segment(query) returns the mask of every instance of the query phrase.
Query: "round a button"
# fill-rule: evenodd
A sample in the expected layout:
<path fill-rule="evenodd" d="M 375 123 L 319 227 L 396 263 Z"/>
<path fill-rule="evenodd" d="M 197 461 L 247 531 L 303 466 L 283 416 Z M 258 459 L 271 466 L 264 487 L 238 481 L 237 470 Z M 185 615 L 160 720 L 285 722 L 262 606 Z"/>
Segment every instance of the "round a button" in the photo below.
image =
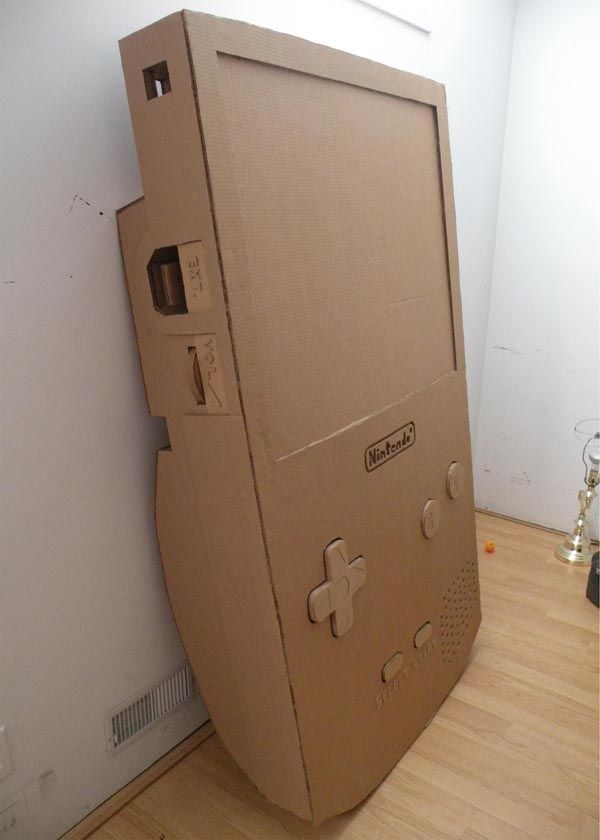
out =
<path fill-rule="evenodd" d="M 463 465 L 458 462 L 452 462 L 448 468 L 446 483 L 447 492 L 450 498 L 455 499 L 459 497 L 462 493 L 465 485 L 465 471 Z"/>
<path fill-rule="evenodd" d="M 421 528 L 425 537 L 429 539 L 435 535 L 439 527 L 441 519 L 441 508 L 439 502 L 434 499 L 429 499 L 425 504 L 422 513 Z"/>

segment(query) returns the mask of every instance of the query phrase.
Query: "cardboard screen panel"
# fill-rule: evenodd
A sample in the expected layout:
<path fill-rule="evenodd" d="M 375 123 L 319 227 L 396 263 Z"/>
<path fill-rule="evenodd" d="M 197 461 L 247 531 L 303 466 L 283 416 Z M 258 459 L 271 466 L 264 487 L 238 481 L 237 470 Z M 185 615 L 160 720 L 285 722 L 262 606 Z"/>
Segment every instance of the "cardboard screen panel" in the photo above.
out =
<path fill-rule="evenodd" d="M 304 74 L 228 56 L 219 56 L 218 65 L 239 208 L 242 217 L 248 272 L 256 309 L 256 334 L 251 337 L 261 358 L 260 376 L 265 380 L 268 414 L 264 419 L 275 457 L 283 457 L 403 399 L 454 369 L 454 350 L 435 109 L 427 105 Z"/>
<path fill-rule="evenodd" d="M 119 230 L 150 411 L 167 419 L 171 447 L 159 453 L 157 475 L 157 529 L 168 592 L 187 652 L 219 734 L 237 761 L 268 799 L 315 823 L 356 805 L 377 785 L 427 724 L 464 669 L 480 618 L 464 357 L 445 100 L 442 85 L 358 58 L 247 25 L 187 12 L 172 16 L 125 39 L 120 48 L 146 196 L 119 212 Z"/>

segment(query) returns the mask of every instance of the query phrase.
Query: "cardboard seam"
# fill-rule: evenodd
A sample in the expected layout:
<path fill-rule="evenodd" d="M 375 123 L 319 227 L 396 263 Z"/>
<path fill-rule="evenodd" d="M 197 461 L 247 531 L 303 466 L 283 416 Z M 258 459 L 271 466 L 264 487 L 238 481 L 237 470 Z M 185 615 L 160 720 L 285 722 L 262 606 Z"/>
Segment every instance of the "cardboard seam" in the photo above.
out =
<path fill-rule="evenodd" d="M 214 199 L 203 128 L 200 116 L 199 100 L 196 81 L 195 68 L 187 27 L 186 12 L 182 10 L 181 14 L 185 43 L 191 70 L 192 89 L 202 150 L 213 230 L 220 273 L 225 310 L 229 329 L 235 378 L 246 440 L 254 490 L 270 585 L 275 609 L 295 724 L 299 752 L 302 766 L 311 821 L 314 821 L 314 812 L 306 762 L 300 732 L 298 711 L 292 683 L 279 605 L 274 584 L 263 513 L 259 493 L 255 467 L 243 398 L 229 301 L 214 204 Z"/>
<path fill-rule="evenodd" d="M 293 43 L 301 43 L 306 50 L 321 52 L 324 48 L 338 58 L 346 58 L 350 55 L 358 59 L 372 70 L 379 71 L 382 67 L 386 72 L 398 73 L 399 68 L 361 55 L 356 55 L 335 47 L 324 45 L 305 37 L 295 35 L 259 25 L 243 20 L 235 20 L 236 26 L 244 29 L 252 41 L 256 35 L 259 39 L 263 33 L 274 36 L 283 43 L 289 45 Z M 242 53 L 241 49 L 233 51 L 229 49 L 215 49 L 216 55 L 228 55 L 232 57 L 244 59 L 271 66 L 279 66 L 283 69 L 304 73 L 304 70 L 299 68 L 298 61 L 293 65 L 279 65 L 274 61 L 267 58 L 257 59 Z M 187 24 L 192 28 L 199 27 L 195 18 L 201 17 L 210 19 L 215 28 L 230 24 L 232 20 L 213 14 L 186 9 L 181 12 Z M 408 82 L 412 85 L 420 84 L 436 90 L 443 89 L 444 85 L 440 82 L 420 74 L 406 71 L 401 71 Z M 353 85 L 377 92 L 387 92 L 367 85 L 353 82 L 347 82 L 344 78 L 307 72 L 307 75 Z M 424 98 L 401 97 L 432 106 L 434 102 Z"/>
<path fill-rule="evenodd" d="M 407 400 L 436 385 L 453 375 L 457 374 L 457 369 L 452 369 L 426 385 L 407 394 L 399 400 L 384 406 L 365 416 L 325 436 L 288 453 L 275 458 L 275 462 L 278 463 L 330 440 L 354 428 L 359 426 L 372 419 L 400 405 Z"/>
<path fill-rule="evenodd" d="M 437 104 L 414 97 L 391 92 L 387 90 L 383 90 L 353 81 L 348 81 L 337 76 L 314 73 L 294 67 L 287 66 L 279 64 L 275 61 L 261 60 L 245 55 L 241 54 L 241 50 L 238 52 L 232 52 L 224 50 L 214 50 L 217 56 L 229 57 L 250 62 L 270 68 L 278 69 L 290 73 L 294 73 L 316 79 L 333 82 L 350 87 L 354 87 L 378 94 L 412 102 L 427 107 L 431 107 L 437 110 Z"/>
<path fill-rule="evenodd" d="M 124 240 L 122 234 L 122 223 L 129 208 L 145 201 L 145 196 L 142 195 L 118 211 L 116 215 L 118 240 L 121 254 L 121 263 L 124 282 L 126 289 L 136 343 L 136 348 L 146 403 L 150 416 L 156 417 L 152 410 L 149 386 L 147 380 L 142 355 L 141 344 L 139 338 L 139 332 L 135 314 L 132 290 L 127 280 L 128 275 L 125 255 L 126 253 Z"/>
<path fill-rule="evenodd" d="M 456 327 L 456 310 L 453 292 L 453 275 L 450 256 L 450 247 L 448 235 L 448 214 L 447 199 L 444 178 L 444 168 L 442 158 L 442 147 L 440 133 L 438 105 L 434 106 L 435 120 L 435 132 L 436 136 L 438 173 L 440 188 L 444 234 L 444 240 L 445 258 L 447 273 L 447 287 L 450 305 L 452 332 L 452 340 L 454 363 L 454 370 L 458 372 L 458 361 Z M 451 176 L 451 160 L 449 155 L 447 163 L 450 168 L 450 178 Z M 445 102 L 445 87 L 443 93 Z"/>

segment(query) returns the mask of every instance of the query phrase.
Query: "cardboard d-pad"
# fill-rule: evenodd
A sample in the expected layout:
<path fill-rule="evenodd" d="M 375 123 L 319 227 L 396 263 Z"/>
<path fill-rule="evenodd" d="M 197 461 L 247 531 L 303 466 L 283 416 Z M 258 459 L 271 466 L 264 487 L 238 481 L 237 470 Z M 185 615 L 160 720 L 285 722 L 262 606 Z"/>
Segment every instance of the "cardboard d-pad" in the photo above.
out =
<path fill-rule="evenodd" d="M 337 637 L 344 635 L 352 626 L 354 618 L 353 605 L 353 597 L 364 584 L 366 577 L 366 561 L 361 555 L 348 563 L 348 553 L 345 541 L 339 538 L 328 545 L 324 553 L 324 557 L 327 580 L 310 593 L 308 601 L 309 615 L 313 622 L 322 622 L 330 615 L 333 635 Z"/>

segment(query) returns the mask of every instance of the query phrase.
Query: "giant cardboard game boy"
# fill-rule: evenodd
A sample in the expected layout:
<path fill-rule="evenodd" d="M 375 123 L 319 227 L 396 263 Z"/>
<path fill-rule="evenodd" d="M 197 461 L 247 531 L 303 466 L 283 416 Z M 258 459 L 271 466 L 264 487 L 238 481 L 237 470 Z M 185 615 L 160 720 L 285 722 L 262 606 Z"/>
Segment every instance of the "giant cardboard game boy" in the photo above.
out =
<path fill-rule="evenodd" d="M 157 454 L 156 524 L 168 591 L 183 640 L 218 733 L 235 759 L 266 798 L 315 823 L 359 803 L 392 768 L 430 720 L 464 669 L 480 618 L 462 326 L 446 108 L 442 85 L 314 44 L 235 22 L 187 12 L 171 16 L 121 41 L 122 58 L 145 195 L 119 213 L 119 227 L 150 412 L 166 418 L 171 446 Z"/>

